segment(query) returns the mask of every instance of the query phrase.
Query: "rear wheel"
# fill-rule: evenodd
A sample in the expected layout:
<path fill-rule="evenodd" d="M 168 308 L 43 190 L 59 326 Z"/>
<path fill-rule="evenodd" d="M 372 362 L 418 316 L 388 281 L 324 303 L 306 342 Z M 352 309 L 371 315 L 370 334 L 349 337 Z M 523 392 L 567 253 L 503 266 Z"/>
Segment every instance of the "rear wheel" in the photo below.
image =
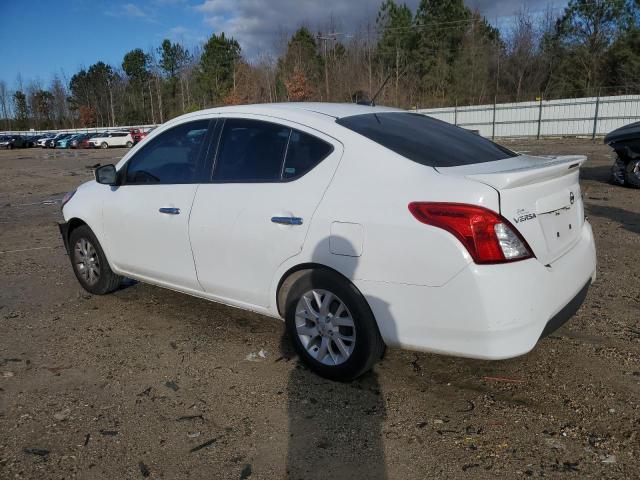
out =
<path fill-rule="evenodd" d="M 634 159 L 627 163 L 625 170 L 625 180 L 627 184 L 635 188 L 640 188 L 640 159 Z"/>
<path fill-rule="evenodd" d="M 91 293 L 100 295 L 109 293 L 117 289 L 121 281 L 122 277 L 113 273 L 98 241 L 91 229 L 88 226 L 84 225 L 73 230 L 70 235 L 69 241 L 70 253 L 69 253 L 73 269 L 77 279 L 84 289 Z"/>
<path fill-rule="evenodd" d="M 129 140 L 126 144 L 127 149 L 128 148 L 131 148 L 133 145 L 134 144 L 130 141 Z"/>
<path fill-rule="evenodd" d="M 108 146 L 107 142 L 102 142 L 101 144 L 101 148 L 106 149 L 108 148 Z"/>
<path fill-rule="evenodd" d="M 346 279 L 328 270 L 318 269 L 304 274 L 292 285 L 286 300 L 285 317 L 287 332 L 300 358 L 314 372 L 329 379 L 341 381 L 351 381 L 369 370 L 382 356 L 385 346 L 372 313 L 362 294 Z"/>

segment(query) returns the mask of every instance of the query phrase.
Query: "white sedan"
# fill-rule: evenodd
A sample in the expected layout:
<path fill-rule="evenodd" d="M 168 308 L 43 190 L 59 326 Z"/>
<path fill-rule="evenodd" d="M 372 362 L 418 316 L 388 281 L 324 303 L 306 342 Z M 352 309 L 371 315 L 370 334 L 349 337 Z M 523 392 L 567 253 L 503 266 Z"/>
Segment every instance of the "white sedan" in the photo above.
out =
<path fill-rule="evenodd" d="M 92 137 L 88 142 L 95 148 L 102 148 L 104 149 L 112 147 L 124 147 L 131 148 L 134 143 L 132 136 L 129 132 L 108 132 L 100 136 Z"/>
<path fill-rule="evenodd" d="M 290 103 L 217 108 L 188 114 L 164 124 L 124 156 L 118 164 L 96 168 L 96 180 L 85 183 L 62 200 L 65 222 L 59 226 L 78 281 L 90 293 L 103 294 L 116 290 L 123 276 L 282 319 L 301 359 L 320 375 L 339 380 L 351 380 L 369 369 L 389 346 L 485 359 L 504 359 L 524 354 L 576 312 L 597 272 L 592 228 L 585 219 L 578 177 L 583 156 L 539 157 L 520 155 L 467 131 L 425 116 L 396 109 L 345 104 Z"/>

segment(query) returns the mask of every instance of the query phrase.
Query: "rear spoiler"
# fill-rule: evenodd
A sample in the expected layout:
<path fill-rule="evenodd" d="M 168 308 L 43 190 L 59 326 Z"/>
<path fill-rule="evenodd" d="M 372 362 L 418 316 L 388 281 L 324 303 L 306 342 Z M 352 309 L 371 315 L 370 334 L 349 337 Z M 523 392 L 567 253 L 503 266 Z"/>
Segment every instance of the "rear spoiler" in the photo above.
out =
<path fill-rule="evenodd" d="M 548 161 L 541 161 L 542 157 L 528 157 L 532 159 L 535 158 L 537 162 L 527 162 L 523 165 L 515 168 L 508 168 L 491 172 L 470 174 L 464 177 L 487 184 L 499 189 L 507 189 L 520 187 L 525 185 L 532 184 L 566 175 L 578 170 L 581 165 L 586 161 L 587 157 L 583 155 L 566 156 L 550 157 Z"/>

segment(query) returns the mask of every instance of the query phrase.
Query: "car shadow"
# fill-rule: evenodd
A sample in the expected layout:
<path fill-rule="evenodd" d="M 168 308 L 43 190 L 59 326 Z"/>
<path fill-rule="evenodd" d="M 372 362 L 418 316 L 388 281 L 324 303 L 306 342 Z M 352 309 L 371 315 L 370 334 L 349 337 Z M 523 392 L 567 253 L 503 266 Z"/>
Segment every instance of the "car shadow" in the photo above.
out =
<path fill-rule="evenodd" d="M 280 343 L 284 358 L 297 358 L 288 380 L 288 412 L 289 432 L 287 456 L 287 478 L 291 480 L 341 478 L 380 480 L 387 478 L 383 439 L 383 425 L 386 415 L 386 408 L 375 368 L 351 383 L 341 383 L 325 379 L 311 372 L 296 356 L 286 330 Z M 329 237 L 318 243 L 311 258 L 315 263 L 326 264 L 327 256 L 337 257 L 342 274 L 349 278 L 354 278 L 359 258 L 348 240 L 334 237 L 334 241 L 339 240 L 342 248 L 351 249 L 353 253 L 342 251 L 348 255 L 331 255 Z"/>
<path fill-rule="evenodd" d="M 592 204 L 585 204 L 585 209 L 587 214 L 592 216 L 606 218 L 615 222 L 619 223 L 621 227 L 633 233 L 640 234 L 640 214 L 616 207 Z"/>
<path fill-rule="evenodd" d="M 131 278 L 125 277 L 123 277 L 119 285 L 117 290 L 124 290 L 136 285 L 139 283 L 137 280 Z"/>
<path fill-rule="evenodd" d="M 580 167 L 580 180 L 595 181 L 607 184 L 612 184 L 611 179 L 611 165 L 600 165 L 602 166 Z"/>

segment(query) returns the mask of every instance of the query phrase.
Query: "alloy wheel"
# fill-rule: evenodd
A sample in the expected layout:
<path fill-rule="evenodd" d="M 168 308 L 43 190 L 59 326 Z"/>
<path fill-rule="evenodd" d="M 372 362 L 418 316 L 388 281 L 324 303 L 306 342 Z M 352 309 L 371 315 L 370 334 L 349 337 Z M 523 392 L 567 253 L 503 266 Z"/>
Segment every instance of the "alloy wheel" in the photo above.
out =
<path fill-rule="evenodd" d="M 74 247 L 74 262 L 77 271 L 87 284 L 92 285 L 96 284 L 100 277 L 100 261 L 95 247 L 85 238 L 80 238 L 76 243 Z"/>
<path fill-rule="evenodd" d="M 355 323 L 345 303 L 339 297 L 327 290 L 316 289 L 306 292 L 298 301 L 295 312 L 295 321 L 296 331 L 303 346 L 310 356 L 324 365 L 333 366 L 339 365 L 347 361 L 351 356 L 355 347 L 356 333 Z"/>

